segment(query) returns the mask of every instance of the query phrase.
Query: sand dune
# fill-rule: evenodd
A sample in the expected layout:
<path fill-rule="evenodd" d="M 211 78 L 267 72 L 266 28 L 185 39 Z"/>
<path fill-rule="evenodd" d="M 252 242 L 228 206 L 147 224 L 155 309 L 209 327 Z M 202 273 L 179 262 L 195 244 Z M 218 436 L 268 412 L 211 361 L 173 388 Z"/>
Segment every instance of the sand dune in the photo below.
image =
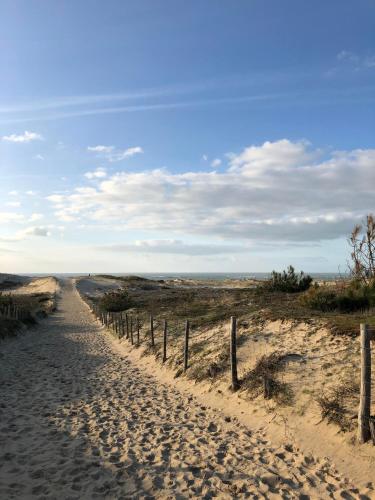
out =
<path fill-rule="evenodd" d="M 56 278 L 51 276 L 39 278 L 34 278 L 27 282 L 22 286 L 10 291 L 16 294 L 27 294 L 44 293 L 48 293 L 53 294 L 58 293 L 59 289 L 59 283 Z"/>
<path fill-rule="evenodd" d="M 136 364 L 113 347 L 113 340 L 93 319 L 88 309 L 68 281 L 63 288 L 58 312 L 47 320 L 36 331 L 1 344 L 0 385 L 0 498 L 59 498 L 82 499 L 107 498 L 272 498 L 371 498 L 372 490 L 360 490 L 340 475 L 328 461 L 301 454 L 291 445 L 274 447 L 261 432 L 252 432 L 238 422 L 229 421 L 221 413 L 203 405 L 195 399 L 165 385 L 140 370 Z"/>

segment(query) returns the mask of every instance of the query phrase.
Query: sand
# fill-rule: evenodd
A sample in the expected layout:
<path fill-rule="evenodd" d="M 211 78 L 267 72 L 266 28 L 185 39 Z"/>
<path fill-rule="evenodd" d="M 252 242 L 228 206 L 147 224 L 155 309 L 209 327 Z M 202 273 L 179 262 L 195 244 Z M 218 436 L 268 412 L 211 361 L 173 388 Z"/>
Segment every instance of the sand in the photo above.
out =
<path fill-rule="evenodd" d="M 253 432 L 237 421 L 227 421 L 222 413 L 202 404 L 192 396 L 187 396 L 143 371 L 115 346 L 115 340 L 94 321 L 86 305 L 82 302 L 69 280 L 62 287 L 58 311 L 34 331 L 0 343 L 0 498 L 80 499 L 159 498 L 334 498 L 372 498 L 372 490 L 358 488 L 345 478 L 326 460 L 304 455 L 291 445 L 275 446 L 259 431 Z"/>
<path fill-rule="evenodd" d="M 15 294 L 26 294 L 47 293 L 54 294 L 59 292 L 59 283 L 56 278 L 51 276 L 39 278 L 34 278 L 22 286 L 8 291 Z"/>

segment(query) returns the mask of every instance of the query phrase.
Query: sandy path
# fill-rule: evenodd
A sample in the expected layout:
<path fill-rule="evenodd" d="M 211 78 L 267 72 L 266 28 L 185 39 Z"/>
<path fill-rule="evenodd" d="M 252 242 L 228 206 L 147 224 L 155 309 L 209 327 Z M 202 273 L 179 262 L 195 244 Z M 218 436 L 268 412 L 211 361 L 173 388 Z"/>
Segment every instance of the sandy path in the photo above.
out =
<path fill-rule="evenodd" d="M 179 498 L 367 498 L 345 480 L 326 462 L 303 456 L 291 447 L 274 448 L 261 434 L 252 434 L 244 427 L 226 421 L 221 415 L 142 373 L 136 366 L 112 348 L 112 341 L 96 322 L 69 282 L 63 288 L 58 312 L 33 331 L 0 345 L 0 498 L 8 499 L 17 498 L 64 499 Z"/>

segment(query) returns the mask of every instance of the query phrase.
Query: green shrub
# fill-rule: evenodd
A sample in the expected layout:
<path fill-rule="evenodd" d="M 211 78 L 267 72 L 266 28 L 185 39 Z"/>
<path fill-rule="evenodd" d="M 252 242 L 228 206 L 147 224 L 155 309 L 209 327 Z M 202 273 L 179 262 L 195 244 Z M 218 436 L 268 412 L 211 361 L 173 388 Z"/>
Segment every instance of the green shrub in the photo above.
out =
<path fill-rule="evenodd" d="M 339 291 L 316 286 L 307 291 L 300 299 L 301 304 L 310 308 L 324 312 L 336 311 L 344 313 L 349 313 L 359 311 L 363 311 L 368 309 L 375 304 L 375 290 L 366 286 L 359 286 L 359 288 L 356 283 L 351 285 L 347 288 Z"/>
<path fill-rule="evenodd" d="M 107 292 L 99 299 L 98 304 L 101 310 L 107 312 L 118 312 L 123 311 L 130 308 L 132 305 L 127 291 L 123 289 L 115 291 Z"/>
<path fill-rule="evenodd" d="M 325 312 L 333 311 L 337 309 L 337 295 L 335 291 L 320 287 L 316 286 L 310 288 L 307 292 L 300 297 L 300 301 L 301 305 L 320 311 Z"/>
<path fill-rule="evenodd" d="M 270 291 L 277 291 L 290 293 L 294 293 L 301 292 L 307 290 L 310 286 L 312 282 L 312 277 L 308 275 L 305 275 L 302 270 L 298 275 L 293 267 L 294 266 L 289 266 L 287 270 L 280 273 L 272 270 L 271 279 L 264 284 L 265 288 Z"/>

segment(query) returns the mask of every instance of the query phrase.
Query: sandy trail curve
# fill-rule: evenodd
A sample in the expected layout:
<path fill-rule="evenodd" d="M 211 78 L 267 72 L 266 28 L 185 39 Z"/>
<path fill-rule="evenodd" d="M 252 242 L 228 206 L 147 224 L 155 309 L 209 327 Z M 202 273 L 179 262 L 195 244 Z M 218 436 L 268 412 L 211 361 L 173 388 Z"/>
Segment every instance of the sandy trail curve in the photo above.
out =
<path fill-rule="evenodd" d="M 112 347 L 112 340 L 93 319 L 86 305 L 82 302 L 70 281 L 63 283 L 59 311 L 34 330 L 0 345 L 0 499 L 50 499 L 193 498 L 371 498 L 371 492 L 358 490 L 325 461 L 305 456 L 289 446 L 274 448 L 263 435 L 226 421 L 221 415 L 148 376 Z"/>

